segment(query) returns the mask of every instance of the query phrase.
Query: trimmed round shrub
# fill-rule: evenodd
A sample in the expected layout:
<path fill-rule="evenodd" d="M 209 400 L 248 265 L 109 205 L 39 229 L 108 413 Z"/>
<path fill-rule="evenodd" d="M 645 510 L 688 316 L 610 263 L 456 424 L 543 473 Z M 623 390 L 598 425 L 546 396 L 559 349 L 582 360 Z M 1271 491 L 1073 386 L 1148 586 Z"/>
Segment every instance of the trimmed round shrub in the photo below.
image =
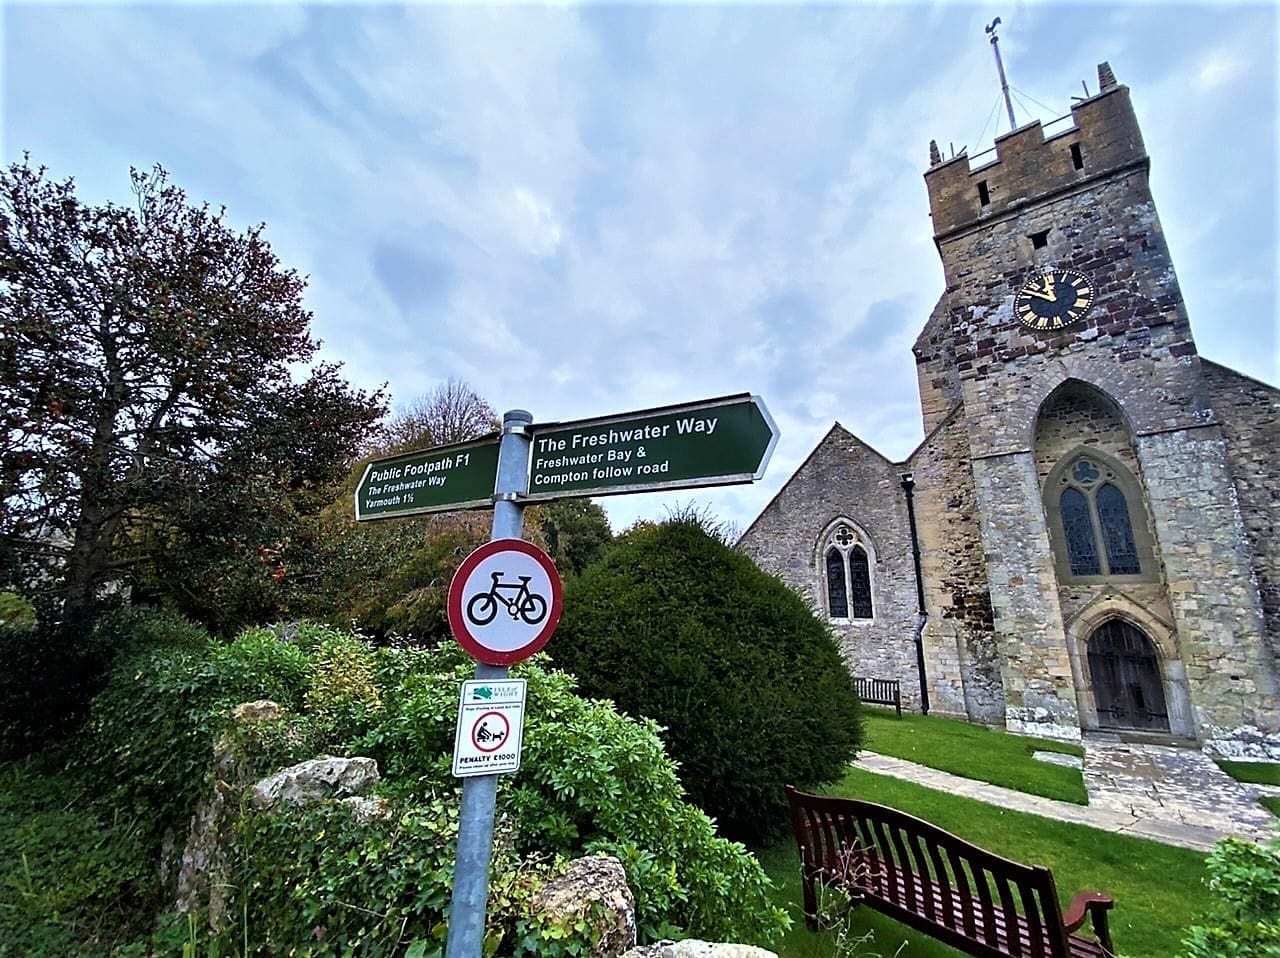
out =
<path fill-rule="evenodd" d="M 561 624 L 546 651 L 580 680 L 583 694 L 611 698 L 623 712 L 656 720 L 691 799 L 719 821 L 721 831 L 732 839 L 759 844 L 783 831 L 788 823 L 783 786 L 812 787 L 838 779 L 861 743 L 859 708 L 852 680 L 830 632 L 798 595 L 706 530 L 695 518 L 637 527 L 624 535 L 605 559 L 568 584 Z"/>

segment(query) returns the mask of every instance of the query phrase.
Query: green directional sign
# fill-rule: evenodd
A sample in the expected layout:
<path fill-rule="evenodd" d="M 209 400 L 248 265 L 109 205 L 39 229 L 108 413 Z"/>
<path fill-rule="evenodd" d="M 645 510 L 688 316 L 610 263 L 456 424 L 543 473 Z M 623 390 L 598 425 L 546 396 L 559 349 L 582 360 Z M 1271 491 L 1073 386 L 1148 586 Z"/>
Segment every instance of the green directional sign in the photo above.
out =
<path fill-rule="evenodd" d="M 699 402 L 582 421 L 532 426 L 528 500 L 552 499 L 567 496 L 604 495 L 751 482 L 761 478 L 779 434 L 760 397 L 744 394 Z"/>
<path fill-rule="evenodd" d="M 491 437 L 478 441 L 441 447 L 372 461 L 368 464 L 355 492 L 356 520 L 377 519 L 470 508 L 484 508 L 492 505 L 497 472 L 499 437 Z"/>

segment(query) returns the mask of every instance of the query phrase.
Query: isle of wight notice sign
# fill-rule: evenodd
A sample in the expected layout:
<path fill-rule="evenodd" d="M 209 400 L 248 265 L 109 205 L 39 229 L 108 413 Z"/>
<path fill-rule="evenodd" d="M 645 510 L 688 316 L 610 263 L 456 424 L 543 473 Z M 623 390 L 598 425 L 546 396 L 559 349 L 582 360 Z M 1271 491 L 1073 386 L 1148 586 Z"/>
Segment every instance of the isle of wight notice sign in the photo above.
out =
<path fill-rule="evenodd" d="M 759 396 L 741 395 L 568 423 L 533 426 L 527 500 L 553 499 L 567 496 L 604 495 L 751 482 L 761 478 L 778 438 L 778 430 Z"/>
<path fill-rule="evenodd" d="M 448 446 L 372 461 L 368 464 L 355 492 L 356 520 L 397 517 L 458 509 L 491 507 L 497 473 L 499 437 L 490 437 L 479 441 Z"/>

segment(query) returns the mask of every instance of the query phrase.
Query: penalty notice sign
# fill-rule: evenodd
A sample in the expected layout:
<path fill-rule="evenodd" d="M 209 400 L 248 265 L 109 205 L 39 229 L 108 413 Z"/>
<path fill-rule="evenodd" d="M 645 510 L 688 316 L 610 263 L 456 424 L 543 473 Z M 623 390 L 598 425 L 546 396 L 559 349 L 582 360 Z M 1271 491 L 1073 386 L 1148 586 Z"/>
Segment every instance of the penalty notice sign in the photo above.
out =
<path fill-rule="evenodd" d="M 460 778 L 514 772 L 519 770 L 527 683 L 523 679 L 464 680 L 461 692 L 453 758 L 453 775 Z"/>

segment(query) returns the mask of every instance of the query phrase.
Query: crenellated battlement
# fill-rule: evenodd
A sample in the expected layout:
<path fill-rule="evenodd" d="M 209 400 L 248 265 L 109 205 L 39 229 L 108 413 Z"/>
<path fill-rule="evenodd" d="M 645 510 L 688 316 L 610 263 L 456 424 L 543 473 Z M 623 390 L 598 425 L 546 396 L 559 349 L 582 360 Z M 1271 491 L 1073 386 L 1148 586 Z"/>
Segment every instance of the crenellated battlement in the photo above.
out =
<path fill-rule="evenodd" d="M 1046 138 L 1044 126 L 1036 120 L 996 139 L 992 161 L 971 169 L 971 157 L 964 153 L 944 162 L 934 142 L 931 146 L 931 167 L 925 175 L 936 240 L 972 224 L 980 223 L 1108 173 L 1120 171 L 1148 161 L 1127 86 L 1118 85 L 1108 63 L 1098 65 L 1100 92 L 1072 106 L 1069 127 Z"/>

